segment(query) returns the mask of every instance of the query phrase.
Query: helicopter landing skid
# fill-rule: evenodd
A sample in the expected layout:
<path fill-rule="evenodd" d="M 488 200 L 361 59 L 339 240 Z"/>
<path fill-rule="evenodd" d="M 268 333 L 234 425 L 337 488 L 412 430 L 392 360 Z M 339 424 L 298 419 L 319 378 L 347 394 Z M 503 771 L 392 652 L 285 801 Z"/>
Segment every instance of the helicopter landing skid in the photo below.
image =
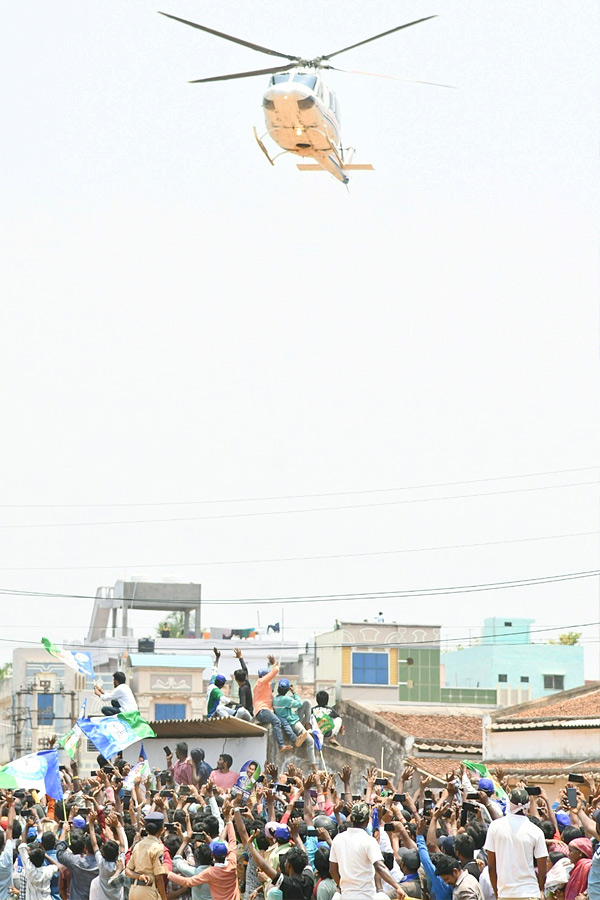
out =
<path fill-rule="evenodd" d="M 268 160 L 273 167 L 275 165 L 274 160 L 270 156 L 267 149 L 264 144 L 261 138 L 259 137 L 255 126 L 253 129 L 255 138 L 259 146 Z"/>

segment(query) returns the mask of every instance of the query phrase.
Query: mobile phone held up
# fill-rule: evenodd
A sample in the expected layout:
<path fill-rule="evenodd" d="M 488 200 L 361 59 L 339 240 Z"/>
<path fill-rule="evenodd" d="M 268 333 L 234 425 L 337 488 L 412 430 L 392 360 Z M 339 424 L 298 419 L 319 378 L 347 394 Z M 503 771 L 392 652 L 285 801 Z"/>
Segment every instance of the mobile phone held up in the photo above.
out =
<path fill-rule="evenodd" d="M 566 791 L 567 799 L 568 804 L 571 809 L 577 808 L 577 789 L 573 787 L 567 787 Z"/>
<path fill-rule="evenodd" d="M 541 789 L 539 786 L 535 786 L 531 785 L 532 786 L 526 786 L 525 789 L 528 795 L 531 796 L 539 796 L 541 793 Z"/>

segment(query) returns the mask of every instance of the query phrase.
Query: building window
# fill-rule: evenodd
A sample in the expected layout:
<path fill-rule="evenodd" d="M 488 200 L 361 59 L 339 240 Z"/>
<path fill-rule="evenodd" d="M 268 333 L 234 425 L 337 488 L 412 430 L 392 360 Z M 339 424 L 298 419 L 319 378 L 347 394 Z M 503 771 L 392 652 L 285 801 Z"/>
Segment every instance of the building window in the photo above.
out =
<path fill-rule="evenodd" d="M 155 703 L 155 721 L 173 720 L 184 720 L 186 717 L 186 703 L 176 704 Z"/>
<path fill-rule="evenodd" d="M 521 676 L 520 679 L 521 683 L 529 683 L 529 676 Z"/>
<path fill-rule="evenodd" d="M 360 653 L 354 652 L 352 655 L 352 684 L 361 684 L 387 685 L 389 681 L 388 673 L 389 667 L 388 653 Z"/>
<path fill-rule="evenodd" d="M 43 726 L 52 725 L 54 720 L 54 694 L 38 694 L 37 704 L 38 718 L 38 726 Z"/>
<path fill-rule="evenodd" d="M 508 680 L 507 675 L 508 674 L 499 674 L 498 677 L 498 682 L 501 683 L 507 683 Z"/>
<path fill-rule="evenodd" d="M 543 675 L 544 683 L 544 690 L 564 690 L 564 675 Z"/>

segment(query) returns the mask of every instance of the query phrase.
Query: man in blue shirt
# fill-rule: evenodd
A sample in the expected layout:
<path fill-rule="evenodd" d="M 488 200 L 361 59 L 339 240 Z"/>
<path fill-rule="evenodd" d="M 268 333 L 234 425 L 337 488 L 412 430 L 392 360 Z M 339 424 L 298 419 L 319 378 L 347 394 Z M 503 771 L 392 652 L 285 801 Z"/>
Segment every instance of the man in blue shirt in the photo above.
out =
<path fill-rule="evenodd" d="M 416 839 L 421 865 L 425 872 L 430 883 L 430 897 L 434 900 L 451 900 L 453 891 L 452 887 L 444 882 L 441 877 L 436 874 L 435 866 L 427 848 L 425 836 L 429 826 L 429 820 L 424 818 L 419 823 L 417 830 L 417 835 Z"/>
<path fill-rule="evenodd" d="M 198 787 L 201 787 L 207 783 L 213 770 L 211 766 L 205 761 L 205 751 L 200 748 L 196 748 L 191 751 L 190 757 L 196 767 L 196 771 L 198 782 Z"/>
<path fill-rule="evenodd" d="M 306 719 L 306 712 L 310 717 L 310 705 L 308 701 L 303 702 L 299 696 L 295 693 L 293 685 L 286 679 L 279 679 L 277 694 L 273 700 L 273 709 L 275 713 L 282 721 L 286 721 L 297 736 L 296 741 L 296 748 L 306 742 L 306 747 L 310 764 L 314 767 L 316 762 L 314 740 L 312 735 L 307 730 L 300 717 L 302 714 Z"/>

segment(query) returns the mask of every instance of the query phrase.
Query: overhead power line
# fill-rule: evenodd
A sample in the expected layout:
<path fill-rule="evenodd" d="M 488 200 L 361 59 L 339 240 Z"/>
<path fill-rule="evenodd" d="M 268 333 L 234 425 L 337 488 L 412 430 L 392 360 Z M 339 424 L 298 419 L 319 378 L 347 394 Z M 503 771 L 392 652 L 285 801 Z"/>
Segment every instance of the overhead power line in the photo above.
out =
<path fill-rule="evenodd" d="M 517 579 L 509 581 L 432 588 L 410 589 L 399 589 L 392 591 L 358 592 L 314 595 L 300 595 L 259 598 L 238 598 L 214 600 L 202 599 L 202 606 L 212 605 L 219 606 L 268 604 L 330 602 L 373 599 L 399 598 L 403 597 L 412 598 L 427 596 L 439 596 L 540 585 L 596 577 L 600 574 L 600 570 L 589 570 L 527 579 Z M 76 594 L 39 591 L 30 591 L 19 589 L 0 588 L 0 595 L 38 597 L 66 599 L 82 599 L 97 600 L 97 595 Z M 162 598 L 152 597 L 153 602 Z M 142 602 L 144 597 L 135 597 Z"/>
<path fill-rule="evenodd" d="M 478 641 L 485 646 L 514 646 L 527 647 L 523 642 L 509 642 L 493 640 L 488 640 L 483 635 L 475 638 L 471 635 L 463 635 L 463 637 L 426 639 L 407 642 L 403 646 L 416 647 L 439 642 L 444 645 L 453 644 L 459 645 L 467 641 Z M 559 631 L 570 629 L 597 626 L 600 622 L 586 622 L 584 623 L 572 623 L 520 632 L 514 632 L 514 637 Z M 74 642 L 68 642 L 68 649 L 105 649 L 120 652 L 138 652 L 129 646 L 121 647 L 114 644 L 78 644 Z M 281 641 L 261 641 L 251 646 L 267 651 L 282 651 Z M 0 643 L 14 643 L 36 646 L 40 646 L 40 641 L 0 638 Z M 186 648 L 175 648 L 169 651 L 168 655 L 190 655 L 190 650 Z M 373 648 L 397 646 L 399 642 L 395 644 L 385 642 L 369 642 L 369 647 Z M 319 644 L 318 649 L 340 648 L 340 643 Z M 584 643 L 600 643 L 600 638 L 585 638 Z M 405 626 L 400 625 L 401 628 L 416 628 L 420 626 L 409 624 Z M 376 627 L 376 623 L 363 623 L 369 627 Z M 235 645 L 235 641 L 231 639 L 232 649 Z M 420 627 L 437 627 L 429 625 L 424 625 Z M 299 645 L 308 642 L 298 641 Z M 307 643 L 314 642 L 314 638 Z M 398 623 L 385 623 L 394 625 Z"/>
<path fill-rule="evenodd" d="M 0 508 L 9 509 L 53 509 L 90 508 L 117 508 L 177 506 L 187 506 L 224 503 L 268 502 L 280 500 L 303 499 L 338 496 L 346 496 L 437 488 L 480 483 L 580 472 L 600 469 L 600 465 L 499 476 L 492 477 L 387 488 L 375 488 L 371 489 L 270 496 L 231 498 L 207 499 L 192 501 L 177 501 L 94 503 L 17 504 L 0 504 Z"/>
<path fill-rule="evenodd" d="M 600 530 L 582 532 L 540 536 L 524 538 L 461 544 L 387 550 L 332 554 L 310 555 L 291 557 L 263 558 L 177 563 L 168 563 L 72 566 L 24 566 L 0 567 L 0 571 L 66 571 L 144 569 L 163 569 L 272 563 L 366 557 L 453 550 L 504 545 L 598 535 Z"/>
<path fill-rule="evenodd" d="M 176 523 L 182 522 L 274 516 L 279 515 L 295 515 L 331 511 L 365 509 L 409 504 L 426 503 L 535 492 L 593 485 L 598 486 L 598 480 L 590 481 L 486 492 L 425 498 L 416 498 L 359 504 L 328 506 L 299 509 L 270 510 L 241 513 L 231 513 L 212 515 L 130 520 L 117 520 L 94 522 L 33 523 L 17 524 L 0 524 L 0 529 L 5 530 L 60 528 L 77 527 L 89 527 Z"/>

